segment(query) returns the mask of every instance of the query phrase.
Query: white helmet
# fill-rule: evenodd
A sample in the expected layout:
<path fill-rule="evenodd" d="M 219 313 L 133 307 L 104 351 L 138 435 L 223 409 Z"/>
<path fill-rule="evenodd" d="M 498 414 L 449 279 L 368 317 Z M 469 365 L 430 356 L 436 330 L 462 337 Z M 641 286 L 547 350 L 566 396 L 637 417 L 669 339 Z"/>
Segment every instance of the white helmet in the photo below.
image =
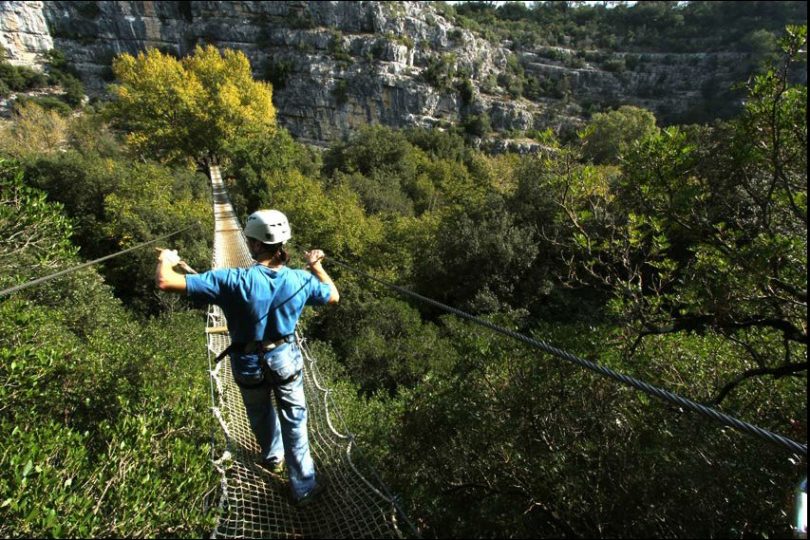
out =
<path fill-rule="evenodd" d="M 284 243 L 291 238 L 291 229 L 287 218 L 282 212 L 275 210 L 260 210 L 255 212 L 248 217 L 244 231 L 245 236 L 269 244 L 273 244 Z"/>

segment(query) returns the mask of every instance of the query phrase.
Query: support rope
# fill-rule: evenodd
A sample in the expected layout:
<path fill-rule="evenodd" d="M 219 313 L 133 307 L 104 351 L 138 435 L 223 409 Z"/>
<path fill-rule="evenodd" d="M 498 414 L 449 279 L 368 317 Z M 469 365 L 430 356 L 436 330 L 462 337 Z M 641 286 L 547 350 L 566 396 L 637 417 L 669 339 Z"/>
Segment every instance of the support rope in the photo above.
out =
<path fill-rule="evenodd" d="M 43 283 L 86 267 L 94 265 L 107 260 L 130 252 L 155 243 L 190 229 L 199 225 L 195 224 L 190 226 L 142 243 L 118 252 L 98 258 L 64 270 L 18 285 L 0 291 L 0 296 L 9 294 Z"/>
<path fill-rule="evenodd" d="M 788 449 L 793 452 L 807 456 L 807 446 L 786 437 L 756 426 L 709 407 L 608 368 L 582 358 L 538 340 L 499 326 L 468 313 L 424 296 L 371 275 L 339 260 L 331 258 L 332 262 L 367 279 L 374 281 L 401 294 L 411 297 L 458 316 L 496 332 L 519 341 L 612 379 L 637 389 L 647 394 L 698 413 L 727 426 L 763 439 Z"/>

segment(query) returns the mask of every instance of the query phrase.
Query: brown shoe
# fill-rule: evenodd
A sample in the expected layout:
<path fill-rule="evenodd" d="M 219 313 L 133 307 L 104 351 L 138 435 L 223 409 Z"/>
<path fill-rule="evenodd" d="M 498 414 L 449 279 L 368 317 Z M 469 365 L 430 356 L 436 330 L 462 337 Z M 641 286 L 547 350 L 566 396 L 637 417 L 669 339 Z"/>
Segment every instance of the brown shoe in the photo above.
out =
<path fill-rule="evenodd" d="M 271 474 L 276 475 L 280 475 L 283 473 L 285 466 L 284 460 L 266 459 L 268 460 L 263 460 L 258 463 L 259 467 Z"/>

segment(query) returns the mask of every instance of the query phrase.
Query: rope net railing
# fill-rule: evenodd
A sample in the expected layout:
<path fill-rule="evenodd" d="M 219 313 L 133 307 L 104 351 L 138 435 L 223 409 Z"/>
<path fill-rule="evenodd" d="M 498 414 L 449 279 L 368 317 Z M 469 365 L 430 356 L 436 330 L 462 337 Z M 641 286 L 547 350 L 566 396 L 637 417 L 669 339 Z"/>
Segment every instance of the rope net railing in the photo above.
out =
<path fill-rule="evenodd" d="M 227 358 L 213 366 L 214 360 L 230 343 L 227 333 L 211 331 L 227 325 L 222 310 L 212 305 L 208 313 L 207 343 L 212 383 L 213 412 L 225 434 L 226 450 L 213 462 L 221 474 L 221 488 L 218 520 L 211 537 L 268 538 L 403 538 L 403 518 L 394 500 L 369 467 L 352 459 L 353 441 L 339 415 L 335 413 L 335 406 L 303 339 L 297 335 L 305 360 L 304 370 L 310 447 L 319 479 L 324 479 L 327 487 L 318 500 L 303 508 L 292 505 L 289 499 L 286 472 L 279 476 L 271 474 L 259 466 L 260 449 L 251 430 L 238 387 L 234 383 Z M 214 200 L 215 234 L 212 267 L 249 267 L 253 262 L 243 238 L 241 228 L 226 194 L 218 166 L 210 169 Z"/>

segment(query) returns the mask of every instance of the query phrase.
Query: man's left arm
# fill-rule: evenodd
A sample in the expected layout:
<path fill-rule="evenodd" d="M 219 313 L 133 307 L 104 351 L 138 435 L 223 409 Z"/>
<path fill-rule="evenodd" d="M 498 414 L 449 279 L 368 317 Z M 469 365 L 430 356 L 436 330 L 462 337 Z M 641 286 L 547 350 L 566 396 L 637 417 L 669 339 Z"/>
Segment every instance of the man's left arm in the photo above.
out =
<path fill-rule="evenodd" d="M 183 293 L 187 291 L 186 276 L 174 270 L 174 266 L 178 264 L 180 260 L 176 250 L 163 249 L 159 254 L 155 278 L 156 285 L 159 289 L 168 292 Z"/>

